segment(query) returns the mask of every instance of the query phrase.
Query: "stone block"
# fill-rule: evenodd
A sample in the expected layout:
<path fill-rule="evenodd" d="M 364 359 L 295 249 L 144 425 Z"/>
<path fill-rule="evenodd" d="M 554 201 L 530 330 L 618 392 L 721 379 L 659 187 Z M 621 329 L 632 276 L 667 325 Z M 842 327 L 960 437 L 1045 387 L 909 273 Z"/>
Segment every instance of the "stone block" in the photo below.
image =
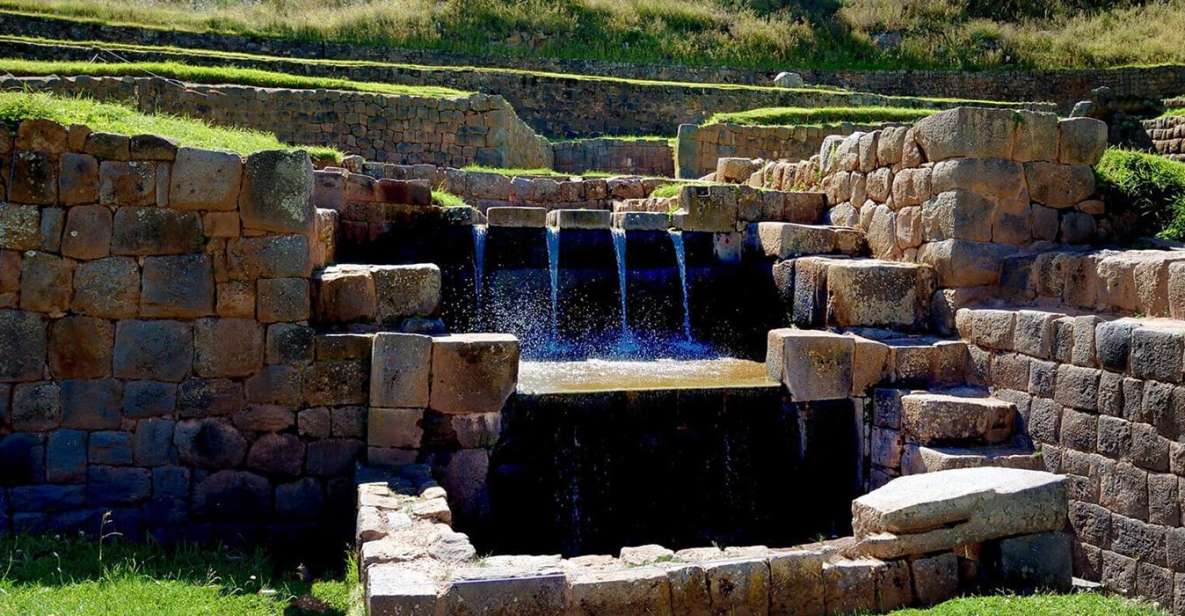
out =
<path fill-rule="evenodd" d="M 223 470 L 214 473 L 197 482 L 193 489 L 192 512 L 196 516 L 218 521 L 224 520 L 239 523 L 245 521 L 266 520 L 272 511 L 272 496 L 269 482 L 264 477 L 244 471 Z"/>
<path fill-rule="evenodd" d="M 137 160 L 175 161 L 178 149 L 178 143 L 170 138 L 154 135 L 137 135 L 130 138 L 129 149 L 130 159 Z"/>
<path fill-rule="evenodd" d="M 143 272 L 140 299 L 140 315 L 148 317 L 191 318 L 214 314 L 214 280 L 211 259 L 206 255 L 178 255 L 174 256 L 144 257 Z"/>
<path fill-rule="evenodd" d="M 923 276 L 930 273 L 915 265 L 867 260 L 837 261 L 828 268 L 827 283 L 827 323 L 840 327 L 894 327 L 911 328 L 921 325 L 929 314 L 928 306 L 931 293 L 923 281 Z"/>
<path fill-rule="evenodd" d="M 314 330 L 305 325 L 286 323 L 277 323 L 268 326 L 266 338 L 266 361 L 270 364 L 294 363 L 313 360 L 314 344 Z"/>
<path fill-rule="evenodd" d="M 529 228 L 542 228 L 546 226 L 547 208 L 541 207 L 491 207 L 486 210 L 486 214 L 489 226 L 496 227 Z"/>
<path fill-rule="evenodd" d="M 305 402 L 312 406 L 351 404 L 365 404 L 368 398 L 370 369 L 369 360 L 330 360 L 315 362 L 304 369 L 303 384 Z"/>
<path fill-rule="evenodd" d="M 113 206 L 128 206 L 139 207 L 156 205 L 157 168 L 156 163 L 140 161 L 132 162 L 123 162 L 106 160 L 100 163 L 99 170 L 100 183 L 99 202 L 104 205 Z"/>
<path fill-rule="evenodd" d="M 260 404 L 274 404 L 294 406 L 299 406 L 302 400 L 303 373 L 301 367 L 289 365 L 268 365 L 248 379 L 245 384 L 245 393 L 249 402 Z"/>
<path fill-rule="evenodd" d="M 242 161 L 238 154 L 182 147 L 177 149 L 171 174 L 169 187 L 170 207 L 191 210 L 231 210 L 235 208 L 243 172 Z"/>
<path fill-rule="evenodd" d="M 315 212 L 311 199 L 313 188 L 313 168 L 307 153 L 300 151 L 271 150 L 248 155 L 244 168 L 242 189 L 239 195 L 238 206 L 244 228 L 281 233 L 304 233 L 312 228 Z"/>
<path fill-rule="evenodd" d="M 257 299 L 256 318 L 262 323 L 287 322 L 308 320 L 310 313 L 309 281 L 301 278 L 275 278 L 258 280 L 256 293 Z"/>
<path fill-rule="evenodd" d="M 65 153 L 60 159 L 59 192 L 59 200 L 61 204 L 69 206 L 95 203 L 99 201 L 99 163 L 95 157 L 87 154 Z"/>
<path fill-rule="evenodd" d="M 305 446 L 296 435 L 288 434 L 269 433 L 261 436 L 253 443 L 247 455 L 246 462 L 247 468 L 258 472 L 291 476 L 299 475 L 303 469 L 304 461 Z"/>
<path fill-rule="evenodd" d="M 601 571 L 594 570 L 586 572 L 578 570 L 569 576 L 567 592 L 568 609 L 570 613 L 592 616 L 596 615 L 637 614 L 672 614 L 669 584 L 666 573 L 662 570 L 654 567 L 635 567 L 630 569 Z"/>
<path fill-rule="evenodd" d="M 255 280 L 261 278 L 306 277 L 310 274 L 310 250 L 308 237 L 301 235 L 269 235 L 260 237 L 249 237 L 232 239 L 227 242 L 227 265 L 231 279 L 246 280 Z"/>
<path fill-rule="evenodd" d="M 983 197 L 966 190 L 956 189 L 940 193 L 922 204 L 922 226 L 925 239 L 929 241 L 939 241 L 955 239 L 985 242 L 991 241 L 991 224 L 995 205 Z"/>
<path fill-rule="evenodd" d="M 26 252 L 21 264 L 20 307 L 24 310 L 62 315 L 69 307 L 72 295 L 75 264 L 72 260 L 41 252 Z"/>
<path fill-rule="evenodd" d="M 325 504 L 325 498 L 319 481 L 312 478 L 304 478 L 297 481 L 277 485 L 275 492 L 275 505 L 276 513 L 287 518 L 302 520 L 317 520 L 322 516 Z"/>
<path fill-rule="evenodd" d="M 384 407 L 423 408 L 429 405 L 429 384 L 432 361 L 433 342 L 430 337 L 411 334 L 380 333 L 375 336 L 371 359 L 370 404 Z"/>
<path fill-rule="evenodd" d="M 377 302 L 377 317 L 381 323 L 394 323 L 406 317 L 415 316 L 430 316 L 436 313 L 440 303 L 442 285 L 440 268 L 434 264 L 377 266 L 370 269 L 374 283 Z"/>
<path fill-rule="evenodd" d="M 235 427 L 244 432 L 278 432 L 289 428 L 295 425 L 295 414 L 290 408 L 282 406 L 252 404 L 246 409 L 233 414 L 231 418 Z"/>
<path fill-rule="evenodd" d="M 53 483 L 82 483 L 86 480 L 87 457 L 87 432 L 76 430 L 61 429 L 50 433 L 46 441 L 45 457 L 46 479 Z"/>
<path fill-rule="evenodd" d="M 133 379 L 142 378 L 172 382 L 180 382 L 189 372 L 192 364 L 193 344 L 191 326 L 177 321 L 133 321 L 120 321 L 116 329 L 113 363 L 114 375 L 119 378 Z"/>
<path fill-rule="evenodd" d="M 31 312 L 12 310 L 0 310 L 0 346 L 10 350 L 0 354 L 0 382 L 27 381 L 40 378 L 45 364 L 47 345 L 46 327 L 41 315 Z"/>
<path fill-rule="evenodd" d="M 0 247 L 12 250 L 32 250 L 40 247 L 41 239 L 40 209 L 35 206 L 0 203 Z"/>
<path fill-rule="evenodd" d="M 110 376 L 114 331 L 112 324 L 106 320 L 83 316 L 69 316 L 54 321 L 50 327 L 49 350 L 49 366 L 56 378 L 97 378 Z"/>
<path fill-rule="evenodd" d="M 97 259 L 108 256 L 110 252 L 110 244 L 113 231 L 113 218 L 109 209 L 102 206 L 78 206 L 69 209 L 61 246 L 62 255 L 77 259 Z"/>
<path fill-rule="evenodd" d="M 71 310 L 77 313 L 111 319 L 122 319 L 135 317 L 138 313 L 140 300 L 140 270 L 135 260 L 128 257 L 112 257 L 81 263 L 76 267 L 74 275 L 74 291 L 71 303 Z"/>
<path fill-rule="evenodd" d="M 319 334 L 314 337 L 315 356 L 317 360 L 366 359 L 371 357 L 374 334 Z"/>
<path fill-rule="evenodd" d="M 515 388 L 518 374 L 519 342 L 514 336 L 503 334 L 461 334 L 434 338 L 433 343 L 429 408 L 447 414 L 457 414 L 498 412 Z"/>
<path fill-rule="evenodd" d="M 56 154 L 60 154 L 64 152 L 67 146 L 67 133 L 65 127 L 58 123 L 47 119 L 29 119 L 21 122 L 18 127 L 15 142 L 15 148 L 19 150 L 28 150 Z"/>
<path fill-rule="evenodd" d="M 1126 516 L 1146 519 L 1148 509 L 1147 472 L 1127 462 L 1122 461 L 1114 464 L 1105 464 L 1100 467 L 1099 504 L 1112 511 Z"/>
<path fill-rule="evenodd" d="M 748 234 L 757 253 L 768 258 L 783 259 L 800 256 L 833 253 L 836 247 L 836 232 L 831 227 L 816 225 L 806 225 L 778 222 L 762 222 L 750 225 Z"/>
<path fill-rule="evenodd" d="M 314 316 L 319 322 L 330 323 L 373 322 L 377 316 L 377 299 L 374 281 L 368 268 L 357 266 L 334 266 L 315 275 L 313 279 Z"/>
<path fill-rule="evenodd" d="M 244 404 L 243 384 L 225 379 L 202 379 L 190 378 L 181 383 L 178 388 L 178 396 L 177 409 L 180 417 L 200 417 L 230 414 L 243 408 Z"/>
<path fill-rule="evenodd" d="M 136 503 L 148 497 L 151 491 L 151 472 L 145 468 L 101 466 L 91 464 L 88 468 L 87 489 L 87 501 L 92 504 L 101 506 L 126 505 Z"/>
<path fill-rule="evenodd" d="M 184 464 L 210 469 L 227 468 L 237 466 L 243 459 L 247 450 L 247 440 L 226 420 L 208 418 L 197 420 L 183 420 L 177 423 L 174 431 L 173 442 L 177 449 L 179 459 Z"/>
<path fill-rule="evenodd" d="M 385 408 L 371 407 L 368 414 L 368 423 L 367 432 L 369 445 L 373 447 L 391 447 L 407 449 L 416 449 L 420 447 L 424 431 L 420 424 L 424 413 L 423 409 L 397 408 Z"/>
<path fill-rule="evenodd" d="M 1069 208 L 1090 197 L 1095 192 L 1095 178 L 1093 170 L 1089 165 L 1063 165 L 1046 162 L 1025 163 L 1025 174 L 1030 196 L 1034 202 L 1058 209 Z"/>
<path fill-rule="evenodd" d="M 1057 161 L 1063 164 L 1081 164 L 1093 166 L 1099 162 L 1108 143 L 1108 129 L 1106 123 L 1096 119 L 1084 117 L 1062 119 L 1058 123 L 1058 152 Z"/>
<path fill-rule="evenodd" d="M 215 311 L 218 316 L 230 318 L 243 318 L 250 319 L 254 318 L 256 302 L 255 291 L 255 285 L 248 282 L 238 281 L 216 282 L 216 302 Z"/>
<path fill-rule="evenodd" d="M 111 241 L 111 253 L 118 255 L 166 255 L 192 253 L 200 250 L 204 242 L 200 219 L 196 213 L 177 211 L 152 207 L 122 207 L 117 209 L 113 219 L 113 233 Z"/>
<path fill-rule="evenodd" d="M 436 583 L 427 575 L 411 569 L 399 563 L 394 562 L 375 565 L 366 569 L 365 596 L 367 613 L 377 616 L 394 616 L 399 615 L 430 616 L 436 613 L 437 597 Z"/>
<path fill-rule="evenodd" d="M 1058 369 L 1054 399 L 1061 404 L 1083 410 L 1096 411 L 1098 398 L 1098 383 L 1101 374 L 1099 370 L 1061 364 Z"/>
<path fill-rule="evenodd" d="M 953 158 L 1011 158 L 1016 131 L 1021 122 L 1021 115 L 1010 110 L 969 107 L 959 107 L 932 115 L 919 121 L 913 128 L 915 139 L 929 161 L 935 162 Z"/>
<path fill-rule="evenodd" d="M 937 274 L 939 287 L 969 287 L 995 284 L 1000 281 L 1001 264 L 1004 258 L 1013 253 L 1013 248 L 997 244 L 959 240 L 944 240 L 946 241 L 924 243 L 919 249 L 918 262 L 933 267 Z"/>
<path fill-rule="evenodd" d="M 1132 377 L 1151 379 L 1171 383 L 1181 382 L 1183 365 L 1185 358 L 1185 330 L 1154 327 L 1139 327 L 1132 330 L 1131 336 L 1129 360 Z"/>
<path fill-rule="evenodd" d="M 992 398 L 972 398 L 941 394 L 925 393 L 902 396 L 902 429 L 920 443 L 925 444 L 948 441 L 975 440 L 991 444 L 1004 442 L 1011 437 L 1017 410 L 1013 404 Z"/>
<path fill-rule="evenodd" d="M 769 594 L 770 572 L 767 562 L 763 559 L 756 558 L 750 559 L 740 559 L 708 562 L 703 565 L 707 582 L 709 599 L 713 613 L 751 616 L 768 614 Z"/>
<path fill-rule="evenodd" d="M 131 433 L 116 431 L 102 431 L 92 433 L 89 438 L 87 450 L 87 459 L 92 464 L 96 464 L 116 466 L 123 466 L 130 465 L 133 459 Z"/>
<path fill-rule="evenodd" d="M 203 377 L 244 377 L 256 373 L 263 365 L 264 341 L 264 329 L 252 319 L 199 319 L 194 326 L 194 343 L 195 353 L 193 367 L 196 374 Z"/>
<path fill-rule="evenodd" d="M 60 385 L 55 382 L 18 383 L 12 390 L 12 400 L 9 419 L 13 430 L 20 431 L 36 432 L 50 430 L 59 426 L 62 418 L 60 392 Z"/>
<path fill-rule="evenodd" d="M 54 205 L 58 198 L 58 175 L 59 169 L 55 158 L 43 152 L 21 151 L 12 156 L 10 179 L 8 186 L 8 200 L 13 203 L 35 205 Z"/>
<path fill-rule="evenodd" d="M 145 419 L 137 423 L 132 444 L 134 461 L 137 466 L 156 467 L 170 463 L 173 456 L 173 449 L 172 444 L 175 427 L 175 422 L 170 419 Z M 154 494 L 160 491 L 154 489 Z"/>
<path fill-rule="evenodd" d="M 683 221 L 683 229 L 689 231 L 716 232 L 735 232 L 739 215 L 736 197 L 736 188 L 729 186 L 684 186 L 680 193 L 679 199 L 680 207 L 686 214 Z"/>
<path fill-rule="evenodd" d="M 876 577 L 880 568 L 884 566 L 883 561 L 868 559 L 858 560 L 841 560 L 831 563 L 824 564 L 822 571 L 824 588 L 826 593 L 825 601 L 828 614 L 845 614 L 877 611 Z"/>
<path fill-rule="evenodd" d="M 789 550 L 772 554 L 767 561 L 770 571 L 770 613 L 794 616 L 815 616 L 823 614 L 825 596 L 822 571 L 825 556 L 820 552 L 805 550 Z"/>
<path fill-rule="evenodd" d="M 914 559 L 910 561 L 913 582 L 918 602 L 924 605 L 930 605 L 943 602 L 956 596 L 958 592 L 959 576 L 959 568 L 958 557 L 953 553 L 948 552 Z"/>
<path fill-rule="evenodd" d="M 360 458 L 365 450 L 364 444 L 360 441 L 349 439 L 341 439 L 331 438 L 309 443 L 306 449 L 306 469 L 311 475 L 324 478 L 335 477 L 348 477 L 352 472 L 355 464 Z"/>

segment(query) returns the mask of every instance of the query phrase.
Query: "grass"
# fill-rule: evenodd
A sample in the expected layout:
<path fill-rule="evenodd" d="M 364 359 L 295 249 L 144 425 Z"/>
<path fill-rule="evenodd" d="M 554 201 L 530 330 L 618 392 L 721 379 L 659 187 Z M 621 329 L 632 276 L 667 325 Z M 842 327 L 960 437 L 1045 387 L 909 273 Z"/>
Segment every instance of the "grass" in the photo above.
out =
<path fill-rule="evenodd" d="M 907 609 L 890 612 L 890 616 L 994 616 L 1002 613 L 1011 616 L 1166 616 L 1166 612 L 1150 604 L 1131 601 L 1118 597 L 1092 593 L 1078 593 L 1063 595 L 1048 595 L 1014 596 L 1004 595 L 958 598 L 925 609 Z"/>
<path fill-rule="evenodd" d="M 305 76 L 230 65 L 218 66 L 203 66 L 174 62 L 149 62 L 103 63 L 72 61 L 41 61 L 0 58 L 0 72 L 7 72 L 20 76 L 68 75 L 113 76 L 156 76 L 196 83 L 217 84 L 221 83 L 295 89 L 332 89 L 386 94 L 434 97 L 465 97 L 470 93 L 449 88 L 430 86 L 416 86 L 371 82 L 361 82 L 335 78 Z"/>
<path fill-rule="evenodd" d="M 1176 108 L 1169 109 L 1161 116 L 1164 117 L 1185 116 L 1185 107 Z"/>
<path fill-rule="evenodd" d="M 841 122 L 868 123 L 891 122 L 912 122 L 933 114 L 936 110 L 892 107 L 827 107 L 817 108 L 773 107 L 749 110 L 740 112 L 718 113 L 710 117 L 705 124 L 713 124 L 724 123 L 757 126 L 790 125 L 817 125 Z"/>
<path fill-rule="evenodd" d="M 1154 236 L 1177 241 L 1185 241 L 1185 163 L 1175 162 L 1161 156 L 1109 148 L 1096 168 L 1100 188 L 1105 200 L 1112 209 L 1132 217 L 1136 236 Z"/>
<path fill-rule="evenodd" d="M 844 68 L 906 68 L 1093 67 L 1185 61 L 1185 0 L 1008 0 L 1000 3 L 987 0 L 605 0 L 356 0 L 326 3 L 321 0 L 138 0 L 0 0 L 0 8 L 165 28 L 278 37 L 306 41 L 334 41 L 469 53 L 503 58 L 538 57 L 781 69 L 795 67 Z"/>
<path fill-rule="evenodd" d="M 108 132 L 127 135 L 152 134 L 172 138 L 182 145 L 210 149 L 230 150 L 244 155 L 263 150 L 282 149 L 303 149 L 315 158 L 341 160 L 342 153 L 332 148 L 322 147 L 292 146 L 281 142 L 271 133 L 237 128 L 214 126 L 199 120 L 163 114 L 147 115 L 121 104 L 97 102 L 92 99 L 56 96 L 44 93 L 0 92 L 0 121 L 11 126 L 25 119 L 43 118 L 53 120 L 63 125 L 82 124 L 97 132 Z"/>
<path fill-rule="evenodd" d="M 104 616 L 112 613 L 127 616 L 167 616 L 212 615 L 261 616 L 315 614 L 342 616 L 361 616 L 356 564 L 350 557 L 344 570 L 332 579 L 309 582 L 300 581 L 294 573 L 278 567 L 264 552 L 185 546 L 167 549 L 152 545 L 108 541 L 102 544 L 94 538 L 12 535 L 0 538 L 0 615 L 53 614 L 60 616 Z M 318 611 L 303 611 L 296 605 L 321 607 Z"/>
<path fill-rule="evenodd" d="M 432 190 L 432 204 L 443 207 L 462 207 L 468 205 L 461 196 L 440 190 Z"/>

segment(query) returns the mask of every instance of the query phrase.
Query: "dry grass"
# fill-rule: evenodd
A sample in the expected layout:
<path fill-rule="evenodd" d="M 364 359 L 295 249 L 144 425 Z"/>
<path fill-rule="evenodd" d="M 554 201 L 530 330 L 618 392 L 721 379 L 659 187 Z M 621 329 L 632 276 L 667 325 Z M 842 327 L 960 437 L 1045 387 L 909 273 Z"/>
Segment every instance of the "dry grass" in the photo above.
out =
<path fill-rule="evenodd" d="M 891 0 L 771 1 L 761 0 L 366 0 L 0 0 L 0 7 L 162 27 L 277 36 L 316 41 L 330 40 L 508 56 L 525 56 L 763 67 L 967 68 L 1107 66 L 1185 62 L 1185 0 Z M 878 47 L 875 36 L 888 31 L 901 36 L 898 46 Z"/>

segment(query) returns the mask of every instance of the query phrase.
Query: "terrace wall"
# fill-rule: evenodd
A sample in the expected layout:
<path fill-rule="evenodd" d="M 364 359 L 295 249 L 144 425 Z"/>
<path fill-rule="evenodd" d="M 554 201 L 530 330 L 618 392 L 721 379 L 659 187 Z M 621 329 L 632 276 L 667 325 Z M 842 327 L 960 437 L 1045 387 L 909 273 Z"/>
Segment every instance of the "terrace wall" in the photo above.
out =
<path fill-rule="evenodd" d="M 1157 152 L 1174 160 L 1185 161 L 1185 116 L 1173 116 L 1144 121 L 1143 126 L 1151 138 Z"/>
<path fill-rule="evenodd" d="M 680 125 L 676 144 L 677 178 L 699 178 L 717 169 L 717 160 L 726 157 L 803 160 L 819 153 L 823 140 L 830 135 L 848 135 L 857 131 L 872 131 L 885 125 L 879 124 L 856 124 L 845 122 L 822 126 L 747 126 L 731 124 L 711 124 L 700 126 L 689 124 Z"/>
<path fill-rule="evenodd" d="M 370 336 L 320 334 L 310 326 L 316 269 L 331 259 L 335 212 L 312 208 L 313 168 L 304 152 L 262 152 L 248 157 L 182 147 L 155 136 L 122 137 L 36 119 L 21 123 L 15 134 L 0 130 L 0 153 L 9 172 L 0 204 L 0 503 L 0 527 L 23 532 L 98 531 L 103 514 L 110 511 L 112 528 L 134 538 L 148 532 L 160 539 L 263 539 L 318 528 L 324 538 L 348 530 L 353 507 L 353 469 L 365 450 L 370 352 Z"/>
<path fill-rule="evenodd" d="M 931 70 L 891 70 L 885 71 L 804 69 L 791 66 L 767 70 L 737 68 L 685 66 L 672 64 L 648 65 L 599 61 L 561 60 L 532 57 L 503 58 L 432 51 L 367 46 L 347 43 L 286 41 L 272 38 L 185 32 L 79 21 L 51 17 L 5 13 L 0 16 L 0 32 L 65 40 L 92 40 L 192 48 L 225 49 L 298 58 L 348 58 L 427 65 L 500 66 L 530 70 L 684 82 L 769 85 L 780 70 L 795 70 L 809 83 L 889 95 L 1012 101 L 1047 101 L 1056 103 L 1060 111 L 1067 112 L 1075 102 L 1088 99 L 1091 89 L 1107 85 L 1119 96 L 1157 99 L 1180 95 L 1185 89 L 1185 65 L 1096 69 L 957 71 Z M 509 92 L 472 87 L 505 95 L 517 107 L 522 107 Z M 524 81 L 536 84 L 538 78 L 524 77 Z"/>
<path fill-rule="evenodd" d="M 674 177 L 674 149 L 668 140 L 599 138 L 553 143 L 554 170 L 567 173 L 583 173 L 589 171 L 669 177 Z"/>
<path fill-rule="evenodd" d="M 519 167 L 550 167 L 552 160 L 551 146 L 521 121 L 507 102 L 498 96 L 473 95 L 458 99 L 388 95 L 334 90 L 300 90 L 231 85 L 195 85 L 157 78 L 80 77 L 74 78 L 11 78 L 0 83 L 5 89 L 32 89 L 66 95 L 86 95 L 103 101 L 130 102 L 146 113 L 163 112 L 197 117 L 215 124 L 248 128 L 274 133 L 280 140 L 294 144 L 328 146 L 376 160 L 407 163 L 428 163 L 459 166 L 471 164 Z"/>
<path fill-rule="evenodd" d="M 536 131 L 553 138 L 579 138 L 606 135 L 670 135 L 680 123 L 700 123 L 715 113 L 740 111 L 762 107 L 789 106 L 814 107 L 883 105 L 931 108 L 946 108 L 950 102 L 827 89 L 793 89 L 715 84 L 711 82 L 671 82 L 631 80 L 579 74 L 543 74 L 507 69 L 484 69 L 465 67 L 410 65 L 383 66 L 322 64 L 299 61 L 263 61 L 235 58 L 236 65 L 303 75 L 345 77 L 355 80 L 430 86 L 443 86 L 501 96 L 511 103 L 521 118 Z M 91 60 L 96 50 L 90 48 L 7 42 L 0 45 L 0 51 L 22 58 Z M 193 64 L 220 65 L 229 63 L 225 58 L 188 53 L 120 50 L 119 55 L 129 60 L 170 60 Z M 1053 108 L 1052 104 L 1034 103 L 1036 107 Z"/>

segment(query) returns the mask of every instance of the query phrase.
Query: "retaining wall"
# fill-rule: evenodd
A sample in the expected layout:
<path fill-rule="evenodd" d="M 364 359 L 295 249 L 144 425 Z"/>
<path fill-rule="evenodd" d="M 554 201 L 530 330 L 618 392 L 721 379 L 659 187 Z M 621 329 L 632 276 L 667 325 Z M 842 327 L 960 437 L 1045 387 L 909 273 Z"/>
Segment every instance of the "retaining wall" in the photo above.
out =
<path fill-rule="evenodd" d="M 554 169 L 566 173 L 583 173 L 589 171 L 600 171 L 614 173 L 674 177 L 674 148 L 667 140 L 601 138 L 553 143 Z"/>
<path fill-rule="evenodd" d="M 15 135 L 0 131 L 0 150 L 11 171 L 0 207 L 0 388 L 0 527 L 23 532 L 99 531 L 102 514 L 111 511 L 111 528 L 135 538 L 147 531 L 160 540 L 259 539 L 310 531 L 340 537 L 352 513 L 354 463 L 365 451 L 370 350 L 368 336 L 322 335 L 310 327 L 313 272 L 331 258 L 335 212 L 314 209 L 310 203 L 313 169 L 305 153 L 263 152 L 248 157 L 176 146 L 160 137 L 101 134 L 44 121 L 25 121 Z"/>
<path fill-rule="evenodd" d="M 580 74 L 527 73 L 521 70 L 419 65 L 340 65 L 275 58 L 271 60 L 236 58 L 234 64 L 301 75 L 345 77 L 355 80 L 447 87 L 499 95 L 509 101 L 522 119 L 539 133 L 552 137 L 574 138 L 607 135 L 670 135 L 680 123 L 700 123 L 713 114 L 776 106 L 864 106 L 869 105 L 938 108 L 950 107 L 951 101 L 883 96 L 878 94 L 814 88 L 796 89 L 689 82 L 635 80 Z M 20 42 L 5 42 L 0 49 L 13 56 L 26 58 L 91 60 L 97 50 L 82 46 L 39 45 Z M 192 64 L 225 65 L 228 59 L 167 50 L 137 51 L 120 49 L 119 56 L 130 60 L 169 60 Z M 1032 104 L 1052 108 L 1052 104 Z"/>
<path fill-rule="evenodd" d="M 1144 121 L 1143 126 L 1151 138 L 1157 152 L 1174 160 L 1185 161 L 1185 116 L 1173 116 Z"/>
<path fill-rule="evenodd" d="M 680 125 L 676 144 L 677 178 L 699 178 L 717 169 L 718 159 L 726 157 L 802 160 L 818 154 L 824 139 L 831 135 L 848 135 L 857 131 L 871 131 L 886 125 L 878 124 L 855 124 L 846 122 L 824 126 L 747 126 L 731 124 L 711 124 L 700 126 L 689 124 Z"/>
<path fill-rule="evenodd" d="M 192 116 L 216 124 L 249 128 L 273 133 L 282 141 L 295 144 L 330 146 L 376 160 L 410 163 L 429 163 L 462 166 L 469 164 L 534 168 L 552 166 L 551 146 L 520 120 L 507 102 L 498 96 L 473 95 L 461 98 L 397 96 L 351 91 L 262 88 L 249 86 L 184 84 L 157 78 L 77 77 L 71 78 L 10 78 L 0 83 L 6 89 L 31 89 L 66 95 L 84 95 L 101 100 L 133 103 L 135 107 L 147 113 L 162 112 Z"/>
<path fill-rule="evenodd" d="M 912 70 L 884 71 L 803 69 L 789 66 L 768 70 L 719 67 L 700 67 L 669 64 L 649 65 L 595 61 L 561 60 L 524 56 L 512 58 L 369 46 L 348 43 L 287 41 L 272 38 L 185 32 L 129 26 L 120 26 L 42 16 L 3 13 L 0 17 L 0 32 L 75 41 L 109 41 L 190 48 L 229 49 L 252 53 L 303 58 L 348 58 L 427 65 L 494 66 L 531 70 L 652 80 L 760 85 L 770 85 L 775 75 L 782 70 L 796 71 L 809 83 L 891 95 L 1014 101 L 1048 101 L 1056 103 L 1062 112 L 1068 112 L 1075 102 L 1088 99 L 1091 89 L 1106 85 L 1122 96 L 1157 99 L 1181 95 L 1185 90 L 1185 65 L 1099 69 L 951 71 L 943 70 Z M 519 107 L 508 92 L 503 94 Z"/>

